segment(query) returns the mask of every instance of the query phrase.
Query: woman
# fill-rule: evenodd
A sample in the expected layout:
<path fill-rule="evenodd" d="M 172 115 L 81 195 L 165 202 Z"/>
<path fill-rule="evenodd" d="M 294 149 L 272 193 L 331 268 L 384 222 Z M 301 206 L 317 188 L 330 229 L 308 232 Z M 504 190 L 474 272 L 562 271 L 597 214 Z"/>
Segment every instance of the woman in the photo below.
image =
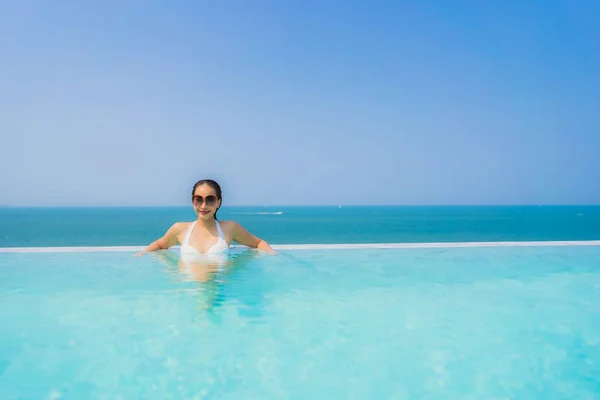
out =
<path fill-rule="evenodd" d="M 199 180 L 193 187 L 192 194 L 192 204 L 198 217 L 196 221 L 190 222 L 178 222 L 172 225 L 162 237 L 152 243 L 138 255 L 144 254 L 148 252 L 166 249 L 177 244 L 181 244 L 181 258 L 183 262 L 195 262 L 204 259 L 226 258 L 232 241 L 273 254 L 275 252 L 267 242 L 253 235 L 235 221 L 218 221 L 217 212 L 222 203 L 221 189 L 218 183 L 209 179 Z"/>

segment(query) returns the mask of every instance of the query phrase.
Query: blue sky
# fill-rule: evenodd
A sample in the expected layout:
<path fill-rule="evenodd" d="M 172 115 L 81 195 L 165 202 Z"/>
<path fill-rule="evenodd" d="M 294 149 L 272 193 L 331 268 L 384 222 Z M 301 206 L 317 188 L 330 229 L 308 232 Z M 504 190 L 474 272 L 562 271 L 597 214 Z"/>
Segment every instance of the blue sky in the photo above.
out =
<path fill-rule="evenodd" d="M 600 204 L 600 25 L 600 3 L 595 1 L 324 1 L 183 1 L 173 2 L 113 0 L 98 2 L 8 0 L 0 5 L 0 169 L 0 204 L 23 206 L 168 205 L 188 204 L 192 183 L 207 176 L 219 180 L 223 186 L 226 205 L 353 204 Z"/>

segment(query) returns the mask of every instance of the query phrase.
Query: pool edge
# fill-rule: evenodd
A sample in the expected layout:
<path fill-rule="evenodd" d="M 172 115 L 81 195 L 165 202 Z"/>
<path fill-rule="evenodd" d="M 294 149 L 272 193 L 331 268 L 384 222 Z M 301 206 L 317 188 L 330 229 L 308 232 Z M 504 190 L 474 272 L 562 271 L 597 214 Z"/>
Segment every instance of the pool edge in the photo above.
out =
<path fill-rule="evenodd" d="M 337 244 L 273 244 L 272 248 L 276 250 L 321 250 L 344 249 L 399 249 L 422 248 L 447 248 L 476 247 L 546 247 L 569 246 L 600 246 L 600 240 L 588 240 L 584 241 L 516 241 L 494 242 L 428 242 L 406 243 L 379 243 Z M 43 253 L 86 252 L 133 252 L 142 250 L 147 246 L 89 246 L 67 247 L 52 247 L 0 247 L 0 253 Z M 236 245 L 232 245 L 231 248 L 244 248 L 244 246 Z"/>

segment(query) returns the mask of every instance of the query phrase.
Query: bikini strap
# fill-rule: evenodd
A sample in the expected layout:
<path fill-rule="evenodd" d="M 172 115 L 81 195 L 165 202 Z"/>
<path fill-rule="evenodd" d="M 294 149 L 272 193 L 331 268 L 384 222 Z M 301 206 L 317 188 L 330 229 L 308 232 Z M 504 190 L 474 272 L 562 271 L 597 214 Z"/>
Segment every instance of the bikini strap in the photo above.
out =
<path fill-rule="evenodd" d="M 223 232 L 219 221 L 217 219 L 216 223 L 219 237 L 224 240 L 225 240 L 225 236 Z"/>
<path fill-rule="evenodd" d="M 183 245 L 188 245 L 189 241 L 190 238 L 194 228 L 197 221 L 194 221 L 190 226 L 188 229 L 188 230 L 184 239 Z"/>

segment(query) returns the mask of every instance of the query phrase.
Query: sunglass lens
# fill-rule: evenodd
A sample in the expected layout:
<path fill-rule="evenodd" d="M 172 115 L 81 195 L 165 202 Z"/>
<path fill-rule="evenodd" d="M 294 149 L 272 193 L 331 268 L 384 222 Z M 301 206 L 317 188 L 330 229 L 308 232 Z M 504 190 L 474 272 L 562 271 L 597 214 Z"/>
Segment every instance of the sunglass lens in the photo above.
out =
<path fill-rule="evenodd" d="M 208 206 L 213 206 L 216 204 L 217 200 L 216 196 L 211 195 L 206 197 L 206 199 L 205 199 L 201 196 L 193 196 L 193 202 L 200 205 L 204 203 L 205 201 Z"/>

